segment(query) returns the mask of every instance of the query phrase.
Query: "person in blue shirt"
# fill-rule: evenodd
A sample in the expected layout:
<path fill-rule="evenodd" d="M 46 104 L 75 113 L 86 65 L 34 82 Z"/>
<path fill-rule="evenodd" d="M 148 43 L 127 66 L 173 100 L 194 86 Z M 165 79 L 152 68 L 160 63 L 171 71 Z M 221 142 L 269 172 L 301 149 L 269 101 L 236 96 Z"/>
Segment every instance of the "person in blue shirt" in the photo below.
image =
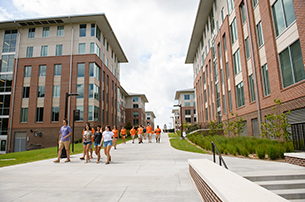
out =
<path fill-rule="evenodd" d="M 60 130 L 59 133 L 60 133 L 59 138 L 59 143 L 58 141 L 59 146 L 58 151 L 58 159 L 53 162 L 58 163 L 60 162 L 60 158 L 62 151 L 63 148 L 67 149 L 66 150 L 67 158 L 65 162 L 69 162 L 71 161 L 70 158 L 69 145 L 70 147 L 70 137 L 72 133 L 72 129 L 71 128 L 68 124 L 68 121 L 65 119 L 63 119 L 63 125 Z"/>

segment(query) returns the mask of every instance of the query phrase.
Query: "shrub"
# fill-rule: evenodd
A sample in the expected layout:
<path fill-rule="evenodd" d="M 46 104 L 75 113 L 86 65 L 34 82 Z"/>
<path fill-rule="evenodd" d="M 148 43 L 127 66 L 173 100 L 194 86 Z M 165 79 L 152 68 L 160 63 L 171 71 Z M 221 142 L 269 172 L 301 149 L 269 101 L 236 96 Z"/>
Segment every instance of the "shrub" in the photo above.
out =
<path fill-rule="evenodd" d="M 237 150 L 236 152 L 236 147 L 235 147 L 232 145 L 228 145 L 227 148 L 228 153 L 232 154 L 232 155 L 236 156 Z"/>
<path fill-rule="evenodd" d="M 277 147 L 273 145 L 269 145 L 268 148 L 267 152 L 268 156 L 271 160 L 274 160 L 279 158 L 279 151 Z"/>
<path fill-rule="evenodd" d="M 256 149 L 256 153 L 259 159 L 265 159 L 265 152 L 266 154 L 265 149 L 261 146 Z"/>

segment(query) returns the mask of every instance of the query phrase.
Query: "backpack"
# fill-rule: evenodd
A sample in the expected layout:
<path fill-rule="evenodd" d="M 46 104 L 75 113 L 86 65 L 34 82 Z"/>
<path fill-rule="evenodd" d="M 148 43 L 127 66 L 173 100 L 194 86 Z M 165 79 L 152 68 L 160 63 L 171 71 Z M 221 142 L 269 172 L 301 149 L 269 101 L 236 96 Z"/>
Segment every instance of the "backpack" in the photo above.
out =
<path fill-rule="evenodd" d="M 143 132 L 146 133 L 146 128 L 143 128 Z"/>

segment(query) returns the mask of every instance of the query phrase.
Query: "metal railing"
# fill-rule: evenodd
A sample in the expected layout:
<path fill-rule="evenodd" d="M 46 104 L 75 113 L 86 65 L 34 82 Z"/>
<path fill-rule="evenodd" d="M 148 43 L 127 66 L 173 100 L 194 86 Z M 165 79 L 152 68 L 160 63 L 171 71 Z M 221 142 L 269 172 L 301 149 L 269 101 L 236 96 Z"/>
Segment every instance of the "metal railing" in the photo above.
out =
<path fill-rule="evenodd" d="M 219 151 L 218 150 L 218 149 L 213 141 L 211 142 L 212 146 L 213 158 L 213 162 L 216 163 L 215 152 L 215 148 L 219 156 L 219 165 L 222 166 L 222 161 L 223 163 L 225 168 L 228 169 L 227 165 L 226 164 Z"/>

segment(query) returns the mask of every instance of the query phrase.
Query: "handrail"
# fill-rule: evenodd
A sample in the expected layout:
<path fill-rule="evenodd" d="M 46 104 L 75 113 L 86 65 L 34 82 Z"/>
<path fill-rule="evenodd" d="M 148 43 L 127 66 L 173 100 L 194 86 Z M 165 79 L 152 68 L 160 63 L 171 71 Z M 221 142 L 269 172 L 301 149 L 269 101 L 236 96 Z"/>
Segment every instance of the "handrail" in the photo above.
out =
<path fill-rule="evenodd" d="M 219 151 L 218 150 L 218 149 L 213 141 L 211 142 L 212 146 L 213 158 L 213 162 L 216 163 L 215 154 L 215 148 L 219 156 L 219 165 L 222 166 L 222 161 L 223 163 L 225 168 L 228 169 L 227 165 L 226 164 Z"/>

